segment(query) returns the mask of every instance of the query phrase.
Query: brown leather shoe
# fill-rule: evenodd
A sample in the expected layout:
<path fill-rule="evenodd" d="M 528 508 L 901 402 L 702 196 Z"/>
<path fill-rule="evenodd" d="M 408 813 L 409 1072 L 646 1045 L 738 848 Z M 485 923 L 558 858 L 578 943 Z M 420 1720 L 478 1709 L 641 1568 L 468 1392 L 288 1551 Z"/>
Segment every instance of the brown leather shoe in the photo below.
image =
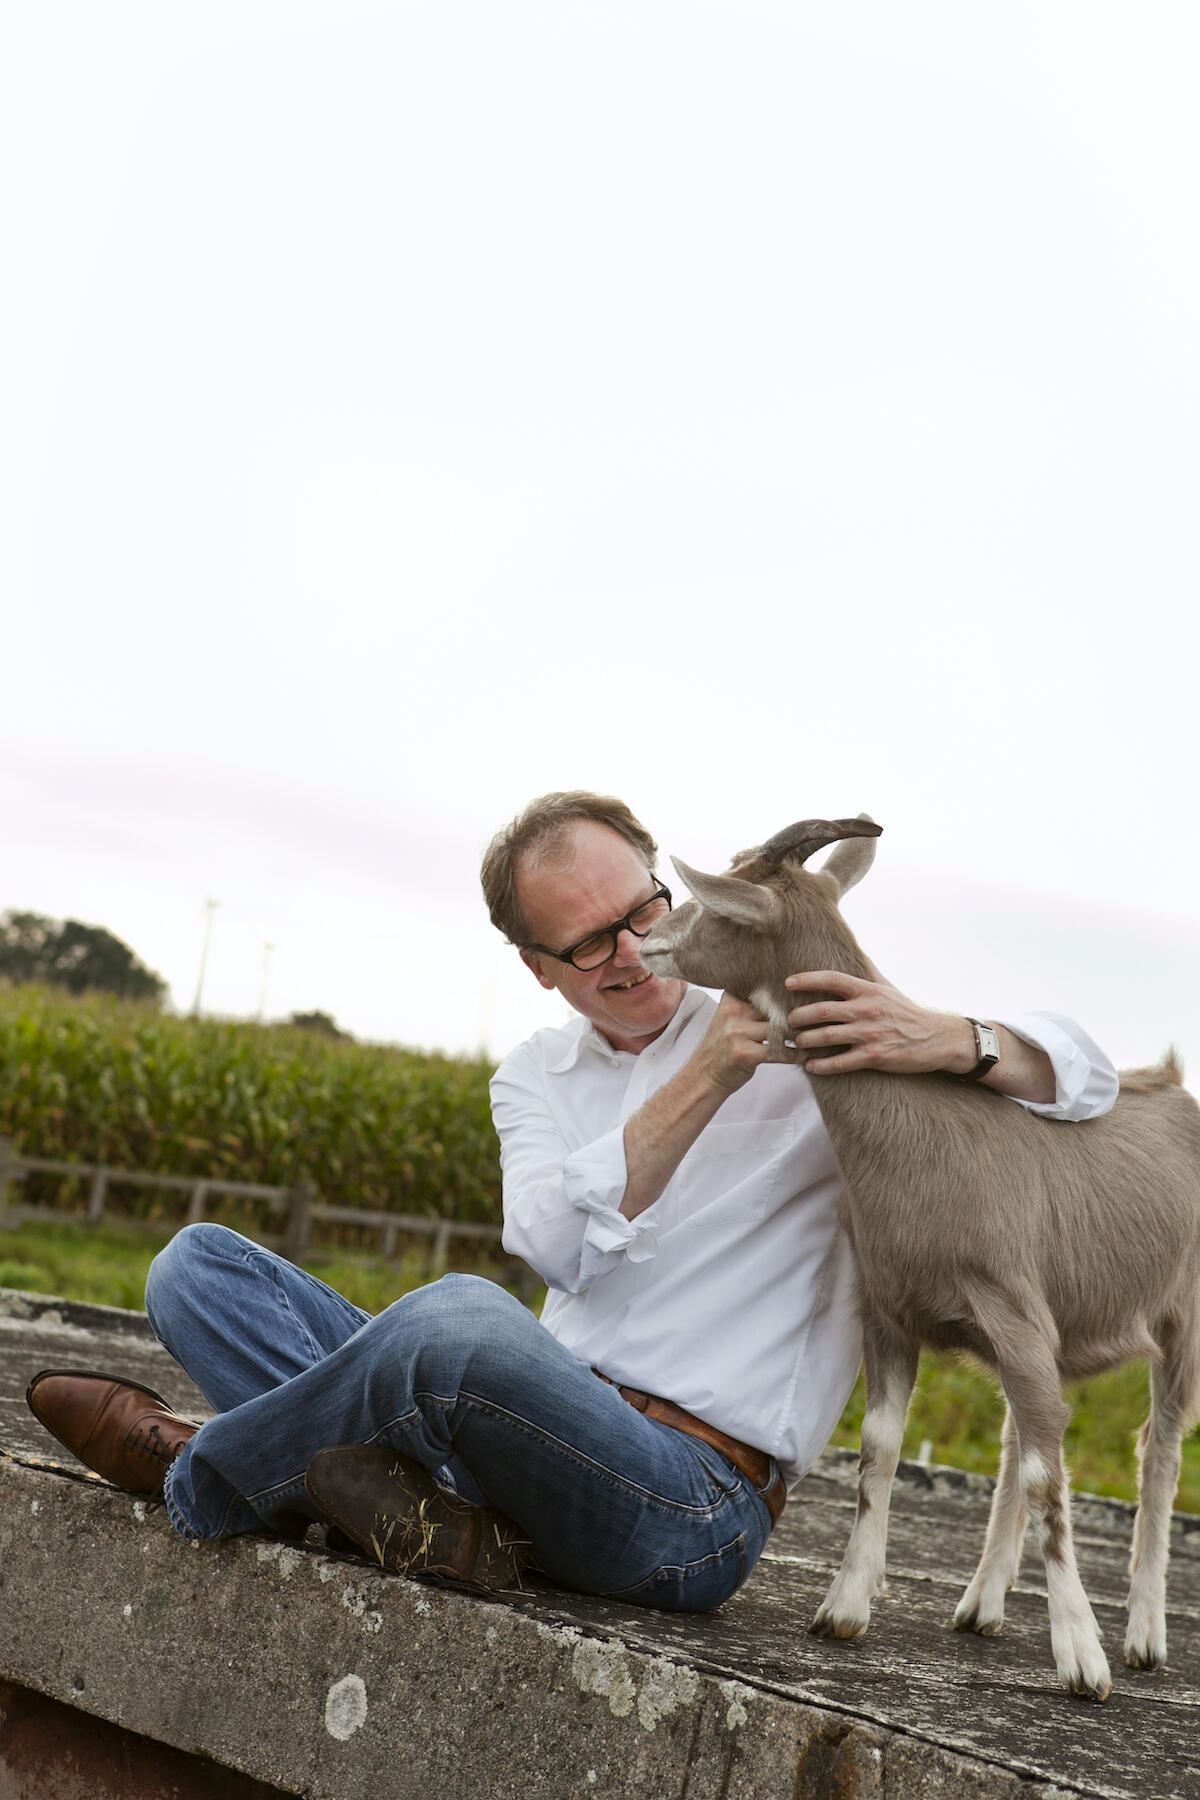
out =
<path fill-rule="evenodd" d="M 100 1373 L 46 1370 L 36 1375 L 27 1387 L 26 1402 L 40 1423 L 84 1464 L 114 1484 L 136 1494 L 161 1496 L 167 1468 L 200 1426 L 175 1415 L 163 1398 L 146 1387 Z"/>
<path fill-rule="evenodd" d="M 521 1572 L 531 1559 L 533 1548 L 513 1522 L 495 1510 L 472 1505 L 440 1490 L 423 1466 L 382 1445 L 354 1445 L 322 1450 L 311 1461 L 306 1476 L 306 1492 L 331 1525 L 349 1537 L 373 1563 L 394 1572 L 483 1592 L 521 1588 Z"/>

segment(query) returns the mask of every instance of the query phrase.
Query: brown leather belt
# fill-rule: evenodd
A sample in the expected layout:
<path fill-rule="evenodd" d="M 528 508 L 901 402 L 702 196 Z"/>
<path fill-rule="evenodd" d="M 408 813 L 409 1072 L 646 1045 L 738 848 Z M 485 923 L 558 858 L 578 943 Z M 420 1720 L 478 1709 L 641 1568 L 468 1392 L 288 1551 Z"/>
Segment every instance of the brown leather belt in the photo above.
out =
<path fill-rule="evenodd" d="M 767 1454 L 722 1432 L 669 1400 L 615 1383 L 598 1369 L 593 1368 L 593 1373 L 608 1384 L 615 1386 L 623 1399 L 648 1417 L 703 1441 L 724 1456 L 751 1481 L 768 1507 L 772 1526 L 778 1521 L 786 1503 L 786 1487 L 782 1474 L 778 1472 L 767 1491 L 763 1492 L 770 1477 L 770 1459 Z"/>

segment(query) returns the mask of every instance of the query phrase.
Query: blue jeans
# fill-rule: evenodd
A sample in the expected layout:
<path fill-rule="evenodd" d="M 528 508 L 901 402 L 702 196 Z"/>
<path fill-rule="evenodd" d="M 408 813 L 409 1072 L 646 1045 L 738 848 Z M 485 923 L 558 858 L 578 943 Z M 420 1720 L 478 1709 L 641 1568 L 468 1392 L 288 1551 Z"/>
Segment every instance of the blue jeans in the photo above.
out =
<path fill-rule="evenodd" d="M 487 1280 L 454 1274 L 403 1297 L 373 1319 L 311 1275 L 224 1227 L 201 1223 L 182 1230 L 152 1264 L 145 1299 L 153 1330 L 218 1412 L 184 1447 L 168 1474 L 165 1496 L 171 1522 L 182 1535 L 210 1538 L 266 1528 L 291 1534 L 302 1520 L 320 1518 L 303 1488 L 307 1464 L 328 1446 L 381 1442 L 420 1462 L 443 1488 L 510 1516 L 530 1538 L 539 1567 L 557 1584 L 666 1609 L 712 1609 L 736 1590 L 756 1563 L 770 1531 L 770 1516 L 761 1493 L 719 1451 L 643 1416 L 564 1348 L 518 1300 Z"/>

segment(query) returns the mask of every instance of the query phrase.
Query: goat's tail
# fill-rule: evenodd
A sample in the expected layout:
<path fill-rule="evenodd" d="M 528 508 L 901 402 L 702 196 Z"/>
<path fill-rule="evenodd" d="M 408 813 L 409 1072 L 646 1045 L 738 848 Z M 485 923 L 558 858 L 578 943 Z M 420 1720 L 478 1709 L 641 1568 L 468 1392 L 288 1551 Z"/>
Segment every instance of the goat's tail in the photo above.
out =
<path fill-rule="evenodd" d="M 1171 1086 L 1182 1086 L 1185 1071 L 1177 1047 L 1170 1046 L 1161 1064 L 1139 1069 L 1123 1070 L 1119 1072 L 1120 1091 L 1124 1093 L 1144 1094 Z"/>

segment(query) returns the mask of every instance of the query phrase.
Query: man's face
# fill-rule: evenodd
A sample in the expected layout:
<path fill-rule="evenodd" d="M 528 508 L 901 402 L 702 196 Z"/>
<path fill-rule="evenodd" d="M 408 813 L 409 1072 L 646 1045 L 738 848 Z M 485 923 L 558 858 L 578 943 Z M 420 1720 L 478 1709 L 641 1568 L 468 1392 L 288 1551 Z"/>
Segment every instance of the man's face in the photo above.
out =
<path fill-rule="evenodd" d="M 525 861 L 519 869 L 517 884 L 531 939 L 555 949 L 565 949 L 630 912 L 653 893 L 656 882 L 635 847 L 608 826 L 582 819 L 571 828 L 571 855 L 546 861 Z M 650 974 L 641 967 L 638 953 L 640 941 L 629 931 L 622 931 L 613 957 L 595 969 L 584 971 L 535 951 L 521 950 L 522 959 L 545 989 L 558 989 L 570 1005 L 590 1021 L 616 1049 L 637 1052 L 659 1036 L 676 1013 L 686 984 Z"/>

